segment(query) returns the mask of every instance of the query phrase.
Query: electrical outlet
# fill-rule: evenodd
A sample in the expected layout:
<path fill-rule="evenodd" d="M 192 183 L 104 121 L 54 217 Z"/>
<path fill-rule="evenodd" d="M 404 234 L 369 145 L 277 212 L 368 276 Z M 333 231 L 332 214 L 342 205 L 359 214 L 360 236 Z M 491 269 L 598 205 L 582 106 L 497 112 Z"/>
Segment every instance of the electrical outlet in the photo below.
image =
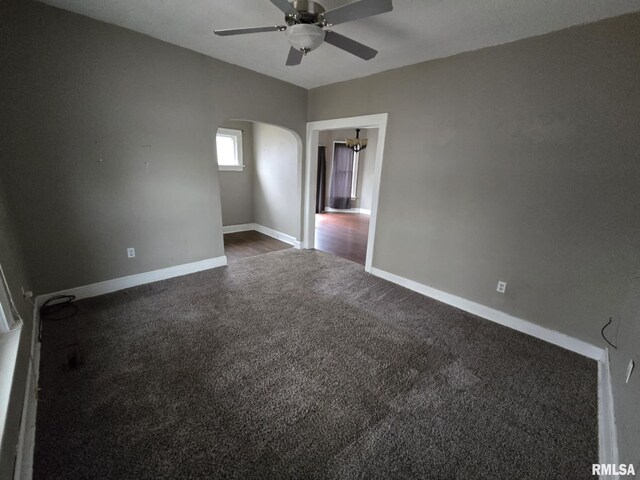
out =
<path fill-rule="evenodd" d="M 29 299 L 33 297 L 33 291 L 29 290 L 26 290 L 24 286 L 22 286 L 22 294 L 24 299 Z"/>
<path fill-rule="evenodd" d="M 633 370 L 635 365 L 633 360 L 631 359 L 629 362 L 626 375 L 626 379 L 625 383 L 628 383 L 632 374 Z"/>
<path fill-rule="evenodd" d="M 507 283 L 503 281 L 499 281 L 497 285 L 497 292 L 501 293 L 505 293 Z"/>
<path fill-rule="evenodd" d="M 127 254 L 128 258 L 134 258 L 135 256 L 135 249 L 133 247 L 129 247 L 128 249 L 127 247 Z"/>

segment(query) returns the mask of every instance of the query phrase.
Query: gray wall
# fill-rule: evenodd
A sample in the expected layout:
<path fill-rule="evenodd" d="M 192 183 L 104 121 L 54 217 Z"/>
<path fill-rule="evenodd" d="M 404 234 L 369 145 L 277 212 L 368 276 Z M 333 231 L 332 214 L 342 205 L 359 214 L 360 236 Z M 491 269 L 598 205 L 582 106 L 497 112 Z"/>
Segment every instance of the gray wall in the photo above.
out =
<path fill-rule="evenodd" d="M 352 208 L 361 208 L 370 210 L 371 208 L 373 185 L 373 178 L 377 145 L 377 129 L 363 129 L 360 133 L 360 138 L 366 138 L 369 140 L 367 148 L 360 152 L 358 170 L 358 179 L 357 192 L 358 198 L 352 202 Z M 327 173 L 326 194 L 327 200 L 329 196 L 333 159 L 333 141 L 341 141 L 355 136 L 355 129 L 339 129 L 337 130 L 328 130 L 319 132 L 319 145 L 326 146 Z"/>
<path fill-rule="evenodd" d="M 219 183 L 212 132 L 230 118 L 249 118 L 287 127 L 302 136 L 306 129 L 307 93 L 304 89 L 114 26 L 30 1 L 4 0 L 0 6 L 0 170 L 16 238 L 5 237 L 4 213 L 0 220 L 0 258 L 16 263 L 9 274 L 14 290 L 27 283 L 39 294 L 224 255 Z M 28 361 L 30 329 L 27 325 L 18 360 L 7 434 L 2 451 L 0 477 L 11 471 Z M 21 244 L 26 269 L 19 268 L 20 256 L 12 252 L 17 244 Z M 135 247 L 137 255 L 133 260 L 126 257 L 126 247 Z"/>
<path fill-rule="evenodd" d="M 245 166 L 244 171 L 219 171 L 219 180 L 223 226 L 253 223 L 253 190 L 255 167 L 253 157 L 253 123 L 244 121 L 227 121 L 221 127 L 239 130 L 243 131 L 243 162 Z"/>
<path fill-rule="evenodd" d="M 262 123 L 254 123 L 253 130 L 255 172 L 254 189 L 254 221 L 258 224 L 297 238 L 301 238 L 301 199 L 300 195 L 301 175 L 299 168 L 299 145 L 292 133 L 282 128 Z"/>
<path fill-rule="evenodd" d="M 640 478 L 638 467 L 640 463 L 640 415 L 638 409 L 640 401 L 640 271 L 637 271 L 635 276 L 625 290 L 625 297 L 618 320 L 607 332 L 615 339 L 618 349 L 610 351 L 610 357 L 612 373 L 612 384 L 616 409 L 618 437 L 621 454 L 621 463 L 633 463 L 636 470 L 636 478 Z M 630 357 L 635 360 L 635 368 L 629 383 L 625 383 L 626 371 Z"/>
<path fill-rule="evenodd" d="M 6 172 L 9 204 L 29 206 L 16 216 L 16 225 L 38 294 L 223 255 L 219 180 L 211 132 L 229 118 L 246 118 L 284 126 L 302 135 L 305 131 L 307 94 L 306 90 L 130 31 L 36 3 L 26 2 L 19 8 L 17 3 L 7 11 L 7 28 L 3 30 L 2 48 L 12 68 L 4 68 L 0 91 L 4 111 L 0 149 Z M 136 259 L 127 259 L 126 247 L 136 247 Z"/>
<path fill-rule="evenodd" d="M 613 315 L 621 333 L 628 335 L 613 354 L 613 373 L 623 462 L 640 464 L 640 416 L 637 411 L 639 374 L 631 385 L 623 385 L 624 366 L 630 357 L 640 358 L 639 310 L 622 313 L 632 276 L 640 274 L 640 174 L 638 120 L 640 112 L 640 15 L 636 14 L 392 71 L 365 78 L 314 89 L 309 94 L 309 121 L 386 112 L 390 113 L 382 175 L 374 257 L 374 266 L 605 347 L 599 329 Z M 496 293 L 497 280 L 509 282 L 505 295 Z"/>

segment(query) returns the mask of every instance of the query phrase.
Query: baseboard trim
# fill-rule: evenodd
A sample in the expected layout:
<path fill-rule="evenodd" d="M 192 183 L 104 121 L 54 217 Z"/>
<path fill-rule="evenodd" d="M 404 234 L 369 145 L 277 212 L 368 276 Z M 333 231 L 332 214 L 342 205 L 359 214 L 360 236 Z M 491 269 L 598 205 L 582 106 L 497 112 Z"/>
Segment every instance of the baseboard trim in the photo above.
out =
<path fill-rule="evenodd" d="M 36 301 L 36 306 L 40 307 L 48 298 L 58 295 L 74 295 L 77 300 L 110 293 L 132 287 L 180 276 L 198 272 L 227 265 L 227 256 L 222 256 L 194 262 L 128 276 L 64 290 L 52 293 L 37 296 Z"/>
<path fill-rule="evenodd" d="M 264 226 L 259 224 L 254 224 L 255 230 L 259 232 L 282 241 L 291 245 L 298 249 L 302 248 L 301 247 L 301 243 L 294 237 Z"/>
<path fill-rule="evenodd" d="M 371 214 L 371 210 L 369 209 L 356 208 L 348 209 L 338 209 L 327 207 L 326 209 L 325 207 L 325 212 L 332 213 L 356 213 L 368 215 L 370 216 Z"/>
<path fill-rule="evenodd" d="M 592 359 L 599 360 L 603 357 L 603 349 L 597 347 L 581 340 L 569 336 L 560 332 L 546 328 L 495 309 L 427 286 L 406 278 L 393 274 L 377 268 L 372 268 L 372 274 L 424 295 L 478 316 L 548 342 Z"/>
<path fill-rule="evenodd" d="M 600 463 L 618 464 L 617 432 L 616 428 L 608 351 L 560 332 L 546 328 L 486 306 L 427 286 L 414 281 L 374 267 L 371 272 L 374 275 L 429 297 L 504 326 L 532 336 L 592 359 L 598 361 L 598 419 L 599 455 Z"/>
<path fill-rule="evenodd" d="M 611 381 L 609 354 L 608 349 L 605 349 L 602 359 L 598 362 L 598 408 L 599 460 L 601 464 L 619 464 L 619 454 L 617 440 L 617 428 L 615 418 L 612 386 Z M 601 475 L 600 479 L 618 480 L 620 476 L 616 475 L 607 476 Z"/>
<path fill-rule="evenodd" d="M 35 446 L 36 423 L 38 399 L 38 389 L 40 365 L 40 359 L 39 324 L 40 320 L 39 313 L 39 309 L 36 303 L 33 310 L 33 323 L 31 345 L 31 351 L 24 397 L 17 451 L 14 475 L 14 480 L 31 480 L 33 471 L 33 462 Z"/>
<path fill-rule="evenodd" d="M 532 336 L 598 361 L 598 416 L 599 460 L 601 464 L 618 464 L 619 457 L 608 351 L 561 333 L 512 316 L 500 311 L 433 288 L 374 267 L 371 273 L 386 280 L 483 318 Z M 134 286 L 227 265 L 226 256 L 211 259 L 93 284 L 37 297 L 33 313 L 33 326 L 31 348 L 31 356 L 23 406 L 14 480 L 32 480 L 36 428 L 37 398 L 40 364 L 40 344 L 38 340 L 39 324 L 39 306 L 50 296 L 74 291 L 78 299 L 99 295 Z M 274 230 L 259 226 L 263 229 L 262 233 L 278 238 L 267 231 L 284 235 Z M 601 477 L 615 480 L 617 477 Z"/>
<path fill-rule="evenodd" d="M 249 224 L 244 224 L 225 226 L 223 228 L 223 233 L 234 233 L 254 230 L 276 239 L 280 240 L 293 246 L 299 250 L 301 247 L 301 243 L 295 237 L 256 223 L 251 223 Z"/>
<path fill-rule="evenodd" d="M 251 223 L 247 223 L 249 224 L 239 224 L 235 225 L 223 226 L 223 234 L 234 233 L 254 230 L 255 228 L 254 229 L 255 224 Z"/>
<path fill-rule="evenodd" d="M 227 256 L 222 256 L 204 260 L 114 279 L 97 283 L 37 296 L 34 304 L 31 355 L 25 393 L 18 445 L 14 480 L 31 480 L 33 469 L 33 460 L 35 445 L 36 421 L 38 399 L 37 394 L 38 390 L 40 359 L 39 325 L 40 321 L 39 308 L 49 298 L 56 295 L 75 295 L 77 300 L 114 292 L 119 290 L 202 271 L 227 265 Z"/>

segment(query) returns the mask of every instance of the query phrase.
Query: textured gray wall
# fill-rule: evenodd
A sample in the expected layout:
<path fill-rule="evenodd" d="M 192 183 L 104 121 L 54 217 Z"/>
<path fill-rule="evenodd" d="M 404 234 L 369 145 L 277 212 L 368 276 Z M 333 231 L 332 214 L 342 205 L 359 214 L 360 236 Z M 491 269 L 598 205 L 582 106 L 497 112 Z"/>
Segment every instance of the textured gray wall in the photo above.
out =
<path fill-rule="evenodd" d="M 255 169 L 253 157 L 253 123 L 244 121 L 227 121 L 221 127 L 239 130 L 243 131 L 243 162 L 245 166 L 244 171 L 219 171 L 219 179 L 223 226 L 253 223 L 253 188 Z"/>
<path fill-rule="evenodd" d="M 631 277 L 640 273 L 640 138 L 637 121 L 640 114 L 640 15 L 635 14 L 363 78 L 309 91 L 309 121 L 386 112 L 390 113 L 381 183 L 374 266 L 602 346 L 600 329 L 610 315 L 629 336 L 613 355 L 613 372 L 623 461 L 640 464 L 640 417 L 637 413 L 639 374 L 632 385 L 623 385 L 623 367 L 631 356 L 640 357 L 640 338 L 637 327 L 639 311 L 622 315 Z M 497 280 L 508 281 L 506 295 L 495 293 Z"/>
<path fill-rule="evenodd" d="M 253 129 L 255 174 L 254 181 L 254 221 L 261 225 L 300 239 L 301 225 L 301 199 L 299 190 L 301 183 L 301 173 L 299 169 L 299 146 L 298 142 L 292 133 L 282 128 L 262 123 L 254 123 Z"/>
<path fill-rule="evenodd" d="M 9 268 L 9 279 L 19 299 L 20 285 L 30 286 L 39 294 L 223 255 L 219 178 L 215 159 L 213 131 L 227 119 L 246 118 L 282 125 L 303 136 L 306 126 L 307 93 L 304 89 L 117 27 L 30 1 L 3 0 L 0 6 L 0 169 L 16 237 L 7 237 L 4 212 L 0 218 L 0 260 L 16 264 Z M 15 445 L 27 370 L 30 329 L 28 325 L 22 338 L 4 445 Z M 8 478 L 13 468 L 13 447 L 1 449 L 0 478 Z M 126 247 L 136 247 L 136 259 L 126 259 Z M 27 260 L 25 269 L 19 268 L 21 257 Z M 20 243 L 23 257 L 13 252 Z"/>
<path fill-rule="evenodd" d="M 36 3 L 26 2 L 23 7 L 11 7 L 1 45 L 12 66 L 2 70 L 3 113 L 1 146 L 3 166 L 9 178 L 7 195 L 11 205 L 25 205 L 16 216 L 16 225 L 38 294 L 223 255 L 219 185 L 212 132 L 230 118 L 263 121 L 289 128 L 301 135 L 305 130 L 307 94 L 306 90 L 130 31 Z M 127 259 L 126 247 L 136 247 L 136 259 Z"/>
<path fill-rule="evenodd" d="M 633 463 L 636 470 L 636 478 L 640 478 L 640 416 L 638 409 L 640 401 L 640 269 L 625 290 L 625 299 L 622 305 L 619 321 L 607 330 L 609 337 L 613 338 L 619 349 L 610 351 L 610 357 L 612 373 L 612 384 L 616 409 L 618 438 L 621 454 L 621 463 Z M 635 368 L 629 383 L 625 383 L 626 371 L 630 357 L 635 360 Z"/>

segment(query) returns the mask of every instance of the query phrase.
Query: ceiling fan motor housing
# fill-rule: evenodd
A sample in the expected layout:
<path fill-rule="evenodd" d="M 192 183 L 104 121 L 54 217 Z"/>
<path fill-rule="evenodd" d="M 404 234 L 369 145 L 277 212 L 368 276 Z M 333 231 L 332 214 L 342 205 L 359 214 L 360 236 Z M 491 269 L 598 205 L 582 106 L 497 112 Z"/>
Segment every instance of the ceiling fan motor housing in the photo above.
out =
<path fill-rule="evenodd" d="M 295 18 L 291 17 L 287 17 L 286 20 L 289 25 L 293 25 L 299 23 L 310 24 L 319 23 L 320 20 L 319 16 L 326 11 L 320 4 L 310 0 L 296 0 L 291 2 L 292 6 L 298 11 L 298 16 Z"/>

